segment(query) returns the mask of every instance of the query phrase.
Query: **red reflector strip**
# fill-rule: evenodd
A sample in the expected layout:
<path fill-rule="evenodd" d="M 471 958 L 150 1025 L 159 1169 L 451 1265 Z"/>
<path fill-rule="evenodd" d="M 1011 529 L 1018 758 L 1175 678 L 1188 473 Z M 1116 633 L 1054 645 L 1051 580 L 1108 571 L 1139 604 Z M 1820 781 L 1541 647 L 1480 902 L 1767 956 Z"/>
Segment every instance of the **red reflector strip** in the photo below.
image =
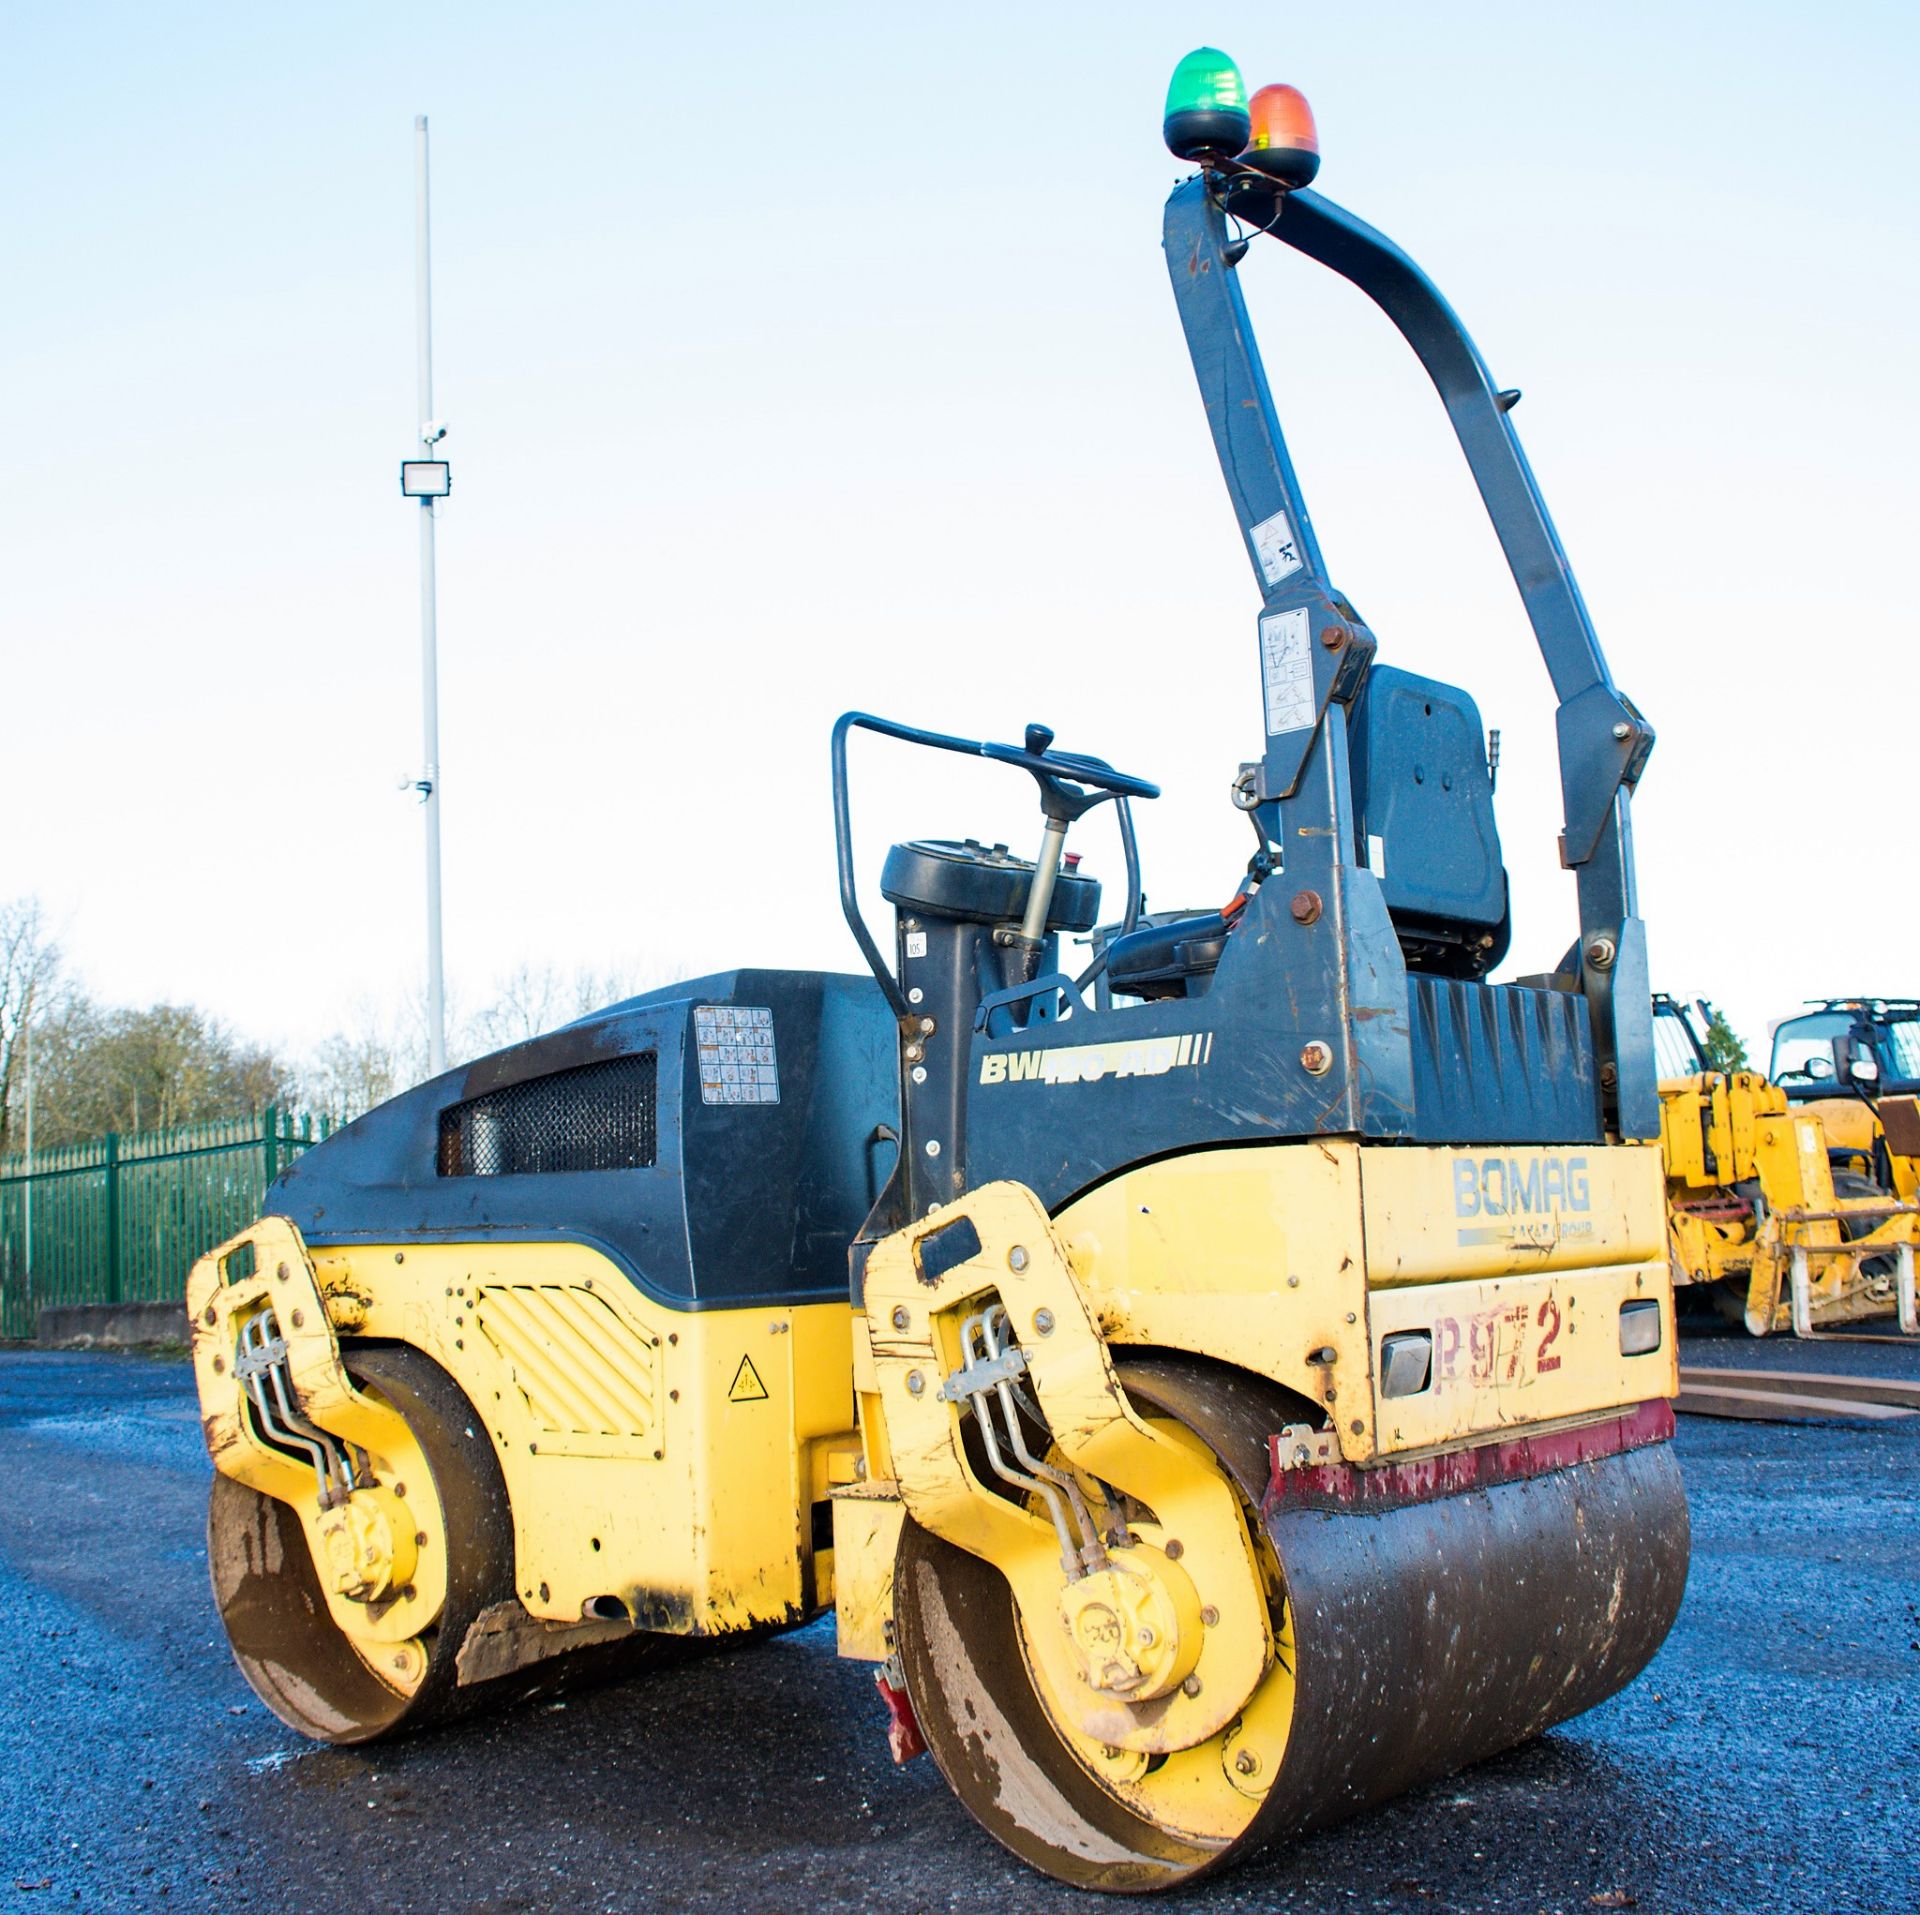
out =
<path fill-rule="evenodd" d="M 1263 1517 L 1277 1509 L 1296 1507 L 1382 1510 L 1523 1480 L 1671 1439 L 1676 1428 L 1672 1402 L 1662 1397 L 1648 1401 L 1619 1416 L 1580 1427 L 1495 1442 L 1411 1461 L 1363 1468 L 1341 1463 L 1282 1468 L 1280 1435 L 1269 1436 L 1270 1483 L 1260 1511 Z"/>
<path fill-rule="evenodd" d="M 875 1680 L 878 1691 L 888 1711 L 888 1734 L 890 1750 L 896 1764 L 903 1764 L 926 1752 L 926 1745 L 909 1697 L 904 1689 L 896 1689 L 888 1680 L 883 1670 L 875 1670 Z"/>

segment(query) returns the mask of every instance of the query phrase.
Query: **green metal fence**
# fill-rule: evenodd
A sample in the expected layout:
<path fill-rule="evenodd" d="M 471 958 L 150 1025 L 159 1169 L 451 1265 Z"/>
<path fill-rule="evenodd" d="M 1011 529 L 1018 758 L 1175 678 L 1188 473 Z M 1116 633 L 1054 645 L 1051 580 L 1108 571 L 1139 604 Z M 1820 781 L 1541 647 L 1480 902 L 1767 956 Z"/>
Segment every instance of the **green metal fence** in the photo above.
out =
<path fill-rule="evenodd" d="M 111 1135 L 86 1145 L 0 1158 L 0 1337 L 32 1338 L 44 1305 L 169 1299 L 182 1296 L 189 1267 L 204 1252 L 236 1233 L 258 1214 L 266 1188 L 293 1157 L 330 1130 L 328 1121 L 277 1109 L 251 1116 L 138 1135 Z"/>

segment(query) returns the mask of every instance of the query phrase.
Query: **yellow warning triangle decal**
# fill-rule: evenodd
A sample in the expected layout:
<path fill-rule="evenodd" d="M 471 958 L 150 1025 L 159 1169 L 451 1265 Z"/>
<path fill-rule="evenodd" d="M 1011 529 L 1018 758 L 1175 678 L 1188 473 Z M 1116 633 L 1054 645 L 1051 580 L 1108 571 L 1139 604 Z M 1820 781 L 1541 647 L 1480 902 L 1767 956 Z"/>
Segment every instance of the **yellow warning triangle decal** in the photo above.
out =
<path fill-rule="evenodd" d="M 729 1391 L 728 1402 L 741 1403 L 768 1400 L 768 1393 L 749 1356 L 743 1355 Z"/>

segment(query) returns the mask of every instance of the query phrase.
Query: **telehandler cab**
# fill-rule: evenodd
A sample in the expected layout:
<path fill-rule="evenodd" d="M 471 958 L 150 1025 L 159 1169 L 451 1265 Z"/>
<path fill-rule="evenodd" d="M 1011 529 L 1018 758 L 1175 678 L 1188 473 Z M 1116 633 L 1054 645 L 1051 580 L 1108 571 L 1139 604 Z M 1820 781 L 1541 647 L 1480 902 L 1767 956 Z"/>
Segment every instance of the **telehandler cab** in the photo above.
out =
<path fill-rule="evenodd" d="M 1198 170 L 1167 202 L 1164 245 L 1180 315 L 1259 593 L 1257 751 L 1232 786 L 1256 847 L 1226 909 L 1147 922 L 1128 809 L 1156 788 L 1029 726 L 1021 743 L 984 743 L 851 712 L 833 732 L 840 899 L 870 976 L 736 970 L 653 992 L 408 1091 L 297 1160 L 256 1225 L 194 1268 L 195 1359 L 215 1473 L 209 1531 L 215 1592 L 242 1669 L 271 1708 L 310 1736 L 361 1742 L 656 1642 L 789 1625 L 837 1602 L 841 1651 L 875 1664 L 898 1754 L 924 1743 L 970 1812 L 1016 1855 L 1068 1883 L 1126 1892 L 1162 1888 L 1525 1740 L 1616 1692 L 1652 1657 L 1677 1612 L 1689 1558 L 1687 1512 L 1669 1441 L 1676 1376 L 1643 927 L 1636 914 L 1628 802 L 1653 734 L 1614 686 L 1500 394 L 1451 310 L 1404 252 L 1303 185 L 1318 160 L 1309 116 L 1290 88 L 1247 99 L 1230 61 L 1205 49 L 1176 73 L 1167 138 Z M 1464 691 L 1376 663 L 1374 634 L 1329 582 L 1254 344 L 1237 270 L 1263 235 L 1339 272 L 1383 307 L 1434 379 L 1511 566 L 1554 686 L 1578 940 L 1539 978 L 1489 985 L 1508 938 L 1507 894 L 1477 709 Z M 855 732 L 979 758 L 1034 781 L 1043 815 L 1037 861 L 968 840 L 896 843 L 879 881 L 894 918 L 887 950 L 858 907 L 847 750 Z M 1099 955 L 1104 991 L 1062 969 L 1061 938 L 1097 927 L 1100 886 L 1062 858 L 1072 825 L 1101 805 L 1118 815 L 1126 877 Z"/>
<path fill-rule="evenodd" d="M 1920 1000 L 1871 997 L 1820 999 L 1805 1013 L 1780 1021 L 1772 1030 L 1771 1075 L 1792 1104 L 1818 1114 L 1834 1143 L 1865 1154 L 1881 1184 L 1907 1200 L 1920 1196 Z"/>

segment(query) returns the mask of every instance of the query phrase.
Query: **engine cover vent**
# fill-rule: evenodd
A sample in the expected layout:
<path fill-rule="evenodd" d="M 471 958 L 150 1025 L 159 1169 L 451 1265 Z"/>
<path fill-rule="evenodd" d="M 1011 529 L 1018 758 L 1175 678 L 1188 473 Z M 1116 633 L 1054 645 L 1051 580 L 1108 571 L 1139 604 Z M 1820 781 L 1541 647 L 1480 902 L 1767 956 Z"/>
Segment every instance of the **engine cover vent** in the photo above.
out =
<path fill-rule="evenodd" d="M 437 1163 L 439 1176 L 545 1174 L 651 1167 L 656 1155 L 657 1054 L 650 1051 L 598 1061 L 507 1085 L 446 1108 L 440 1112 Z"/>

